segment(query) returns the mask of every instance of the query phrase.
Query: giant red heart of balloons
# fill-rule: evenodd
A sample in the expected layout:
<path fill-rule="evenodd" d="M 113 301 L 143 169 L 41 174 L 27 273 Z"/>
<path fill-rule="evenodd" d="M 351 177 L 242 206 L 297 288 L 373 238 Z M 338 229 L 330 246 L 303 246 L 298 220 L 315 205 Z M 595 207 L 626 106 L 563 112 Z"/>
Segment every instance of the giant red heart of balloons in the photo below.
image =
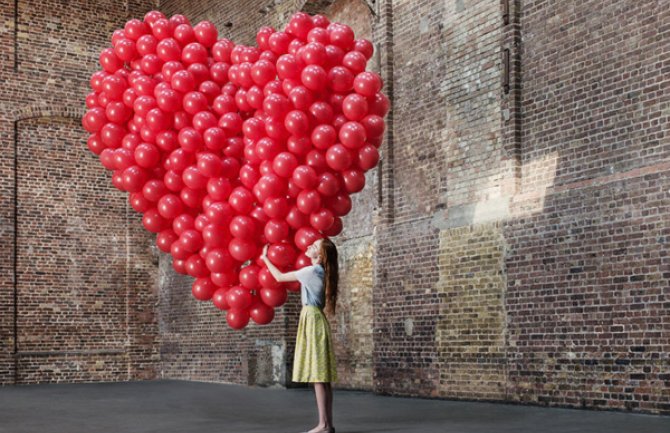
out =
<path fill-rule="evenodd" d="M 89 133 L 88 147 L 112 173 L 113 186 L 128 193 L 131 206 L 143 215 L 144 228 L 157 234 L 156 245 L 172 256 L 175 271 L 194 277 L 192 296 L 226 311 L 226 320 L 233 329 L 243 329 L 251 319 L 258 324 L 271 323 L 275 309 L 287 301 L 287 290 L 298 290 L 300 286 L 277 282 L 260 259 L 261 248 L 269 242 L 268 259 L 284 272 L 312 264 L 303 251 L 318 238 L 340 234 L 343 216 L 351 210 L 351 194 L 361 191 L 365 183 L 364 173 L 377 165 L 389 100 L 381 93 L 382 81 L 377 74 L 364 70 L 374 50 L 370 41 L 355 38 L 351 28 L 320 15 L 294 14 L 283 32 L 265 26 L 257 32 L 257 47 L 237 45 L 225 38 L 219 39 L 215 25 L 205 20 L 192 27 L 184 15 L 166 16 L 156 10 L 146 14 L 143 21 L 134 18 L 112 34 L 112 48 L 103 49 L 99 57 L 102 69 L 92 75 L 82 124 Z"/>

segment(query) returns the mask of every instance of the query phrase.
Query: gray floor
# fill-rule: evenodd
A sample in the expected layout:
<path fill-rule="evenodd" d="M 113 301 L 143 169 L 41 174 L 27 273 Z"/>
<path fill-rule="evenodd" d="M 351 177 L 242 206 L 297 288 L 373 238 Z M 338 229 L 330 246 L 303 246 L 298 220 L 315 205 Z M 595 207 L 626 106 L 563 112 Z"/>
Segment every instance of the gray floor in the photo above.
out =
<path fill-rule="evenodd" d="M 314 426 L 316 422 L 314 395 L 312 389 L 269 389 L 184 381 L 154 381 L 92 384 L 49 384 L 0 387 L 0 432 L 5 433 L 221 433 L 282 433 L 301 432 Z M 365 392 L 334 390 L 334 416 L 337 433 L 405 432 L 442 433 L 516 432 L 571 433 L 607 432 L 670 433 L 670 417 L 615 412 L 549 408 L 504 404 L 461 402 L 380 396 Z"/>

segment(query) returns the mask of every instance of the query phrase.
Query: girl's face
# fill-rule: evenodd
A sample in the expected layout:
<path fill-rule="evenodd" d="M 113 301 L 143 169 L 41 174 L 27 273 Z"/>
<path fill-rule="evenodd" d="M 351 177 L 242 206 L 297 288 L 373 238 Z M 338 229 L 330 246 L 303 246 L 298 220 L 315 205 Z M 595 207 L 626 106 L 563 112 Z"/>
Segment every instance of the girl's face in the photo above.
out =
<path fill-rule="evenodd" d="M 308 247 L 305 253 L 305 255 L 311 259 L 312 259 L 313 263 L 318 263 L 320 260 L 320 254 L 322 239 L 318 239 L 309 246 Z"/>

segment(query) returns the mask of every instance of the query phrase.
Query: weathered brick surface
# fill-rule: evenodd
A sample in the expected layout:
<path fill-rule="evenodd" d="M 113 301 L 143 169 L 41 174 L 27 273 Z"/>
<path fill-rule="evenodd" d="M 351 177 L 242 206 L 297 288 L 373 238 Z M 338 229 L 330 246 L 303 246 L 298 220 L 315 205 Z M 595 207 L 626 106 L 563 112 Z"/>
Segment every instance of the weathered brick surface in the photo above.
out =
<path fill-rule="evenodd" d="M 506 276 L 504 271 L 505 243 L 500 222 L 444 230 L 440 232 L 440 252 L 439 259 L 440 279 L 436 285 L 440 298 L 440 310 L 436 333 L 440 376 L 439 394 L 445 396 L 499 400 L 505 398 L 507 375 L 506 321 L 505 306 Z"/>
<path fill-rule="evenodd" d="M 127 195 L 112 187 L 109 174 L 104 174 L 97 158 L 87 149 L 85 132 L 80 126 L 90 73 L 99 68 L 96 55 L 107 45 L 112 29 L 123 26 L 129 15 L 142 15 L 152 6 L 150 2 L 130 2 L 127 10 L 117 2 L 60 1 L 30 2 L 3 0 L 0 4 L 0 82 L 4 83 L 0 97 L 0 140 L 3 144 L 0 159 L 0 219 L 2 252 L 0 278 L 0 384 L 11 383 L 112 381 L 154 378 L 158 359 L 157 330 L 153 306 L 156 300 L 156 266 L 149 247 L 154 241 L 141 226 L 138 216 L 127 204 Z"/>

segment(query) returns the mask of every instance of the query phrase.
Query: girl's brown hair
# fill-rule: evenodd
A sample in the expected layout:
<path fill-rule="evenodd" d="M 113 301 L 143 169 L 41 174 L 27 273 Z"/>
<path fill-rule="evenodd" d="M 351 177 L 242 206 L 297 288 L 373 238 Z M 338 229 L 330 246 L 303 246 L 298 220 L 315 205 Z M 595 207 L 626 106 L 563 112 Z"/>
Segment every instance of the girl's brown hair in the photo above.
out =
<path fill-rule="evenodd" d="M 339 276 L 338 271 L 338 253 L 335 245 L 329 238 L 324 238 L 321 243 L 320 250 L 320 256 L 325 273 L 324 277 L 325 293 L 325 299 L 326 303 L 325 307 L 325 311 L 330 314 L 334 315 L 338 292 L 338 280 Z"/>

